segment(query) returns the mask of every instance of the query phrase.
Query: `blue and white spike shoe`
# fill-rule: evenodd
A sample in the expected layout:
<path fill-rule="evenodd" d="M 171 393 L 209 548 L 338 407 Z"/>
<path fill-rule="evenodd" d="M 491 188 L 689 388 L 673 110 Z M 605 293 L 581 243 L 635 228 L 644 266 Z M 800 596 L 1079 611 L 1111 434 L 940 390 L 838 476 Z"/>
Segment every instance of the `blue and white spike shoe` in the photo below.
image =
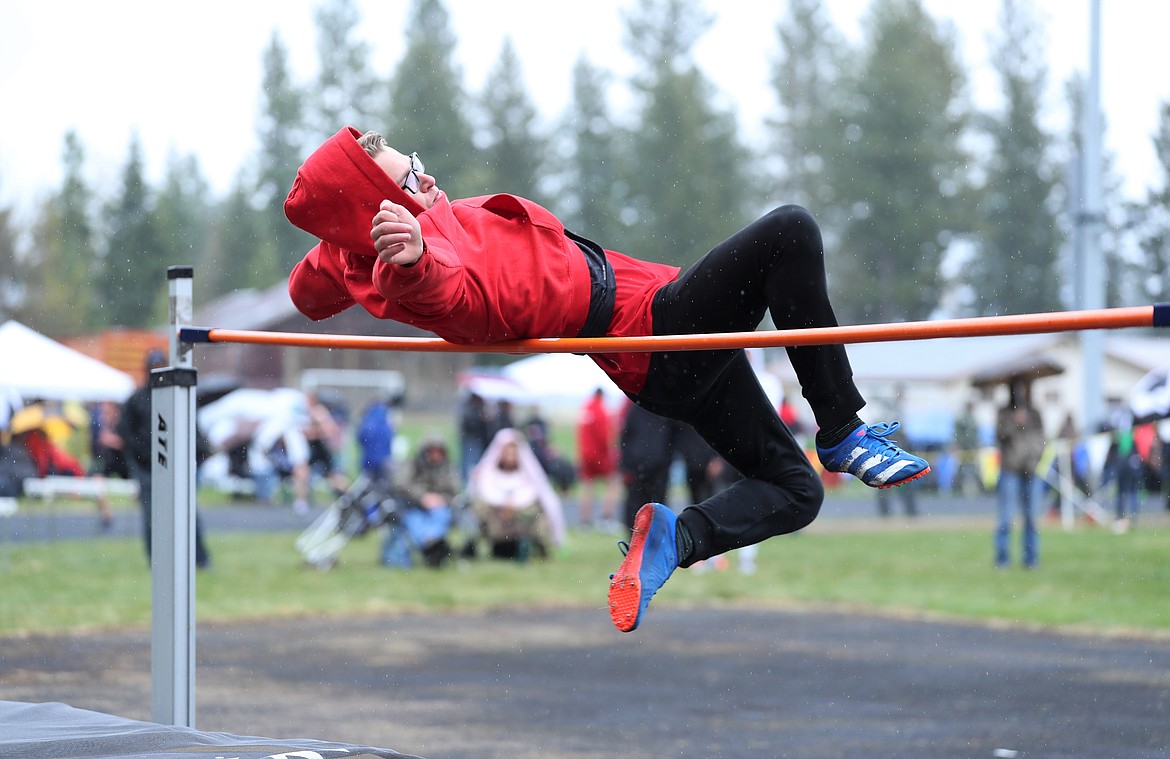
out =
<path fill-rule="evenodd" d="M 826 449 L 817 446 L 817 454 L 826 470 L 854 475 L 867 485 L 876 488 L 887 488 L 904 484 L 927 474 L 930 470 L 929 464 L 923 459 L 906 452 L 887 437 L 899 429 L 900 425 L 897 421 L 890 423 L 881 423 L 870 426 L 863 424 L 836 446 Z"/>

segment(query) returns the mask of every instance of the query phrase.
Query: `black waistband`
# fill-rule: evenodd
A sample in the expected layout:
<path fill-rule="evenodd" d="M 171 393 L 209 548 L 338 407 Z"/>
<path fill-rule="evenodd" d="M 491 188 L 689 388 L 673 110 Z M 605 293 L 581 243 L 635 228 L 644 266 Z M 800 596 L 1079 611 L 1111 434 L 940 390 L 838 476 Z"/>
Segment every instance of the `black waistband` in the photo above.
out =
<path fill-rule="evenodd" d="M 577 337 L 599 337 L 606 335 L 613 314 L 616 296 L 616 281 L 612 266 L 606 257 L 603 249 L 596 243 L 565 230 L 565 234 L 582 250 L 589 268 L 591 279 L 591 294 L 587 320 Z"/>

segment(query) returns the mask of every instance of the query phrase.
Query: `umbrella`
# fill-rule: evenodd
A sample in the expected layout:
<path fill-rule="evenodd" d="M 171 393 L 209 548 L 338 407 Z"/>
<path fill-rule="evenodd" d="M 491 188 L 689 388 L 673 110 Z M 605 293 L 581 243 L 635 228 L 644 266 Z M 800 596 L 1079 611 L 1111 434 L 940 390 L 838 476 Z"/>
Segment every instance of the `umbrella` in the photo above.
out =
<path fill-rule="evenodd" d="M 256 430 L 258 437 L 262 429 L 279 429 L 303 427 L 309 422 L 307 398 L 303 392 L 290 388 L 277 388 L 270 390 L 243 388 L 231 392 L 201 408 L 197 414 L 198 422 L 213 444 L 219 444 L 241 429 Z"/>
<path fill-rule="evenodd" d="M 67 438 L 73 430 L 86 427 L 89 422 L 88 415 L 80 405 L 40 402 L 21 408 L 12 415 L 9 426 L 9 432 L 14 435 L 24 434 L 33 430 L 42 430 L 55 441 Z"/>
<path fill-rule="evenodd" d="M 206 377 L 200 377 L 196 389 L 196 402 L 198 407 L 202 408 L 207 405 L 242 387 L 242 382 L 237 378 L 229 375 L 213 374 Z"/>
<path fill-rule="evenodd" d="M 1045 356 L 1025 356 L 1018 359 L 998 363 L 994 366 L 978 372 L 971 378 L 971 384 L 976 387 L 986 387 L 1003 384 L 1010 385 L 1018 380 L 1031 381 L 1042 378 L 1062 374 L 1065 370 L 1061 364 Z"/>
<path fill-rule="evenodd" d="M 1170 366 L 1150 372 L 1137 382 L 1131 391 L 1129 400 L 1130 410 L 1136 423 L 1142 423 L 1170 417 Z"/>

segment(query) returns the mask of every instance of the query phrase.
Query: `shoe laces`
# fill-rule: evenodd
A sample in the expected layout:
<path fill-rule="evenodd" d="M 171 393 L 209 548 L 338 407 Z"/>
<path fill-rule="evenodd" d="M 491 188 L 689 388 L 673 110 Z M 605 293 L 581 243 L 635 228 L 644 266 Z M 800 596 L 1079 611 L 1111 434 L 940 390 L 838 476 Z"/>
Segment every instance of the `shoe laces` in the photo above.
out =
<path fill-rule="evenodd" d="M 623 556 L 623 557 L 627 555 L 629 550 L 629 543 L 626 541 L 617 541 L 617 543 L 619 550 Z M 615 575 L 614 573 L 609 574 L 609 579 L 614 579 Z"/>
<path fill-rule="evenodd" d="M 902 450 L 894 442 L 886 439 L 900 428 L 900 423 L 896 421 L 892 422 L 881 422 L 868 427 L 868 431 L 869 435 L 879 440 L 881 446 L 884 451 L 892 449 L 896 450 L 900 452 Z"/>

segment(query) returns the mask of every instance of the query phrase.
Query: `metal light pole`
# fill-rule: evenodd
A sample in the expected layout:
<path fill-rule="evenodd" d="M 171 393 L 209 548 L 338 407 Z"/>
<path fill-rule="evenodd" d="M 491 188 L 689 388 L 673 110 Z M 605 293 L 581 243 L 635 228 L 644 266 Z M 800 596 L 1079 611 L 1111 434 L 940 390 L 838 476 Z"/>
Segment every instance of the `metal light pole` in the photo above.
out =
<path fill-rule="evenodd" d="M 1077 222 L 1082 258 L 1077 263 L 1078 293 L 1082 301 L 1077 305 L 1082 309 L 1100 309 L 1106 305 L 1106 274 L 1100 242 L 1105 222 L 1102 195 L 1102 127 L 1100 111 L 1100 0 L 1090 0 L 1090 35 L 1089 68 L 1082 112 L 1081 131 L 1082 139 L 1081 182 L 1082 200 Z M 1083 399 L 1084 425 L 1090 432 L 1105 419 L 1105 401 L 1102 382 L 1104 349 L 1104 334 L 1096 331 L 1081 332 L 1081 343 L 1084 372 Z"/>

